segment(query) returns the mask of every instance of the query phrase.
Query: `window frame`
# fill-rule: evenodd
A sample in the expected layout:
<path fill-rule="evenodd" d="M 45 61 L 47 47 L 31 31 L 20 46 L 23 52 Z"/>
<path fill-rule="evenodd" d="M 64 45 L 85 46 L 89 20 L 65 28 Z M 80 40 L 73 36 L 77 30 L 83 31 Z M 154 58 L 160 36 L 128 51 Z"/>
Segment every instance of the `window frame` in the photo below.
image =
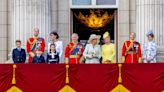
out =
<path fill-rule="evenodd" d="M 114 5 L 98 5 L 96 4 L 96 0 L 91 0 L 91 5 L 74 5 L 72 4 L 72 0 L 70 0 L 70 8 L 72 9 L 76 8 L 74 9 L 82 8 L 80 9 L 91 8 L 118 8 L 118 4 L 119 0 L 116 0 L 116 4 Z"/>

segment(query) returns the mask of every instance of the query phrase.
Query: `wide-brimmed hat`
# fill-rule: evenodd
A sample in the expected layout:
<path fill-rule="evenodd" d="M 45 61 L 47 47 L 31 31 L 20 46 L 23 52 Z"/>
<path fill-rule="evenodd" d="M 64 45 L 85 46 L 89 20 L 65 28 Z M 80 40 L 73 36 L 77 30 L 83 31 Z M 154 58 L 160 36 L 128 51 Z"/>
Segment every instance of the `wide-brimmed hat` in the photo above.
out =
<path fill-rule="evenodd" d="M 100 35 L 92 34 L 91 34 L 89 38 L 88 43 L 91 43 L 93 41 L 91 40 L 97 39 L 98 40 L 97 43 L 97 45 L 100 41 L 101 36 Z"/>

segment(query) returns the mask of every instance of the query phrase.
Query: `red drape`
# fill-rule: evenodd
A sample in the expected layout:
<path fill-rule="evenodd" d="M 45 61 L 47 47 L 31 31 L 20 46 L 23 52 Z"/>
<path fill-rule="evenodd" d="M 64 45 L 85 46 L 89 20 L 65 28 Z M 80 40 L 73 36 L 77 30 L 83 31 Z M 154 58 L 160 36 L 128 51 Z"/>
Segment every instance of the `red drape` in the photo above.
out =
<path fill-rule="evenodd" d="M 122 68 L 122 75 L 123 85 L 127 88 L 133 92 L 162 92 L 160 91 L 164 90 L 164 64 L 132 64 L 134 65 L 128 64 L 124 64 Z"/>
<path fill-rule="evenodd" d="M 16 86 L 25 92 L 58 92 L 65 84 L 66 71 L 65 70 L 65 65 L 45 64 L 18 64 L 16 70 Z M 109 92 L 115 87 L 118 85 L 118 73 L 119 69 L 117 64 L 105 65 L 86 65 L 80 64 L 78 65 L 70 65 L 69 70 L 69 85 L 78 92 Z M 132 92 L 161 92 L 164 88 L 164 64 L 123 64 L 122 67 L 122 85 L 128 89 Z M 4 92 L 12 86 L 11 82 L 12 80 L 13 66 L 11 65 L 0 65 L 0 92 Z"/>

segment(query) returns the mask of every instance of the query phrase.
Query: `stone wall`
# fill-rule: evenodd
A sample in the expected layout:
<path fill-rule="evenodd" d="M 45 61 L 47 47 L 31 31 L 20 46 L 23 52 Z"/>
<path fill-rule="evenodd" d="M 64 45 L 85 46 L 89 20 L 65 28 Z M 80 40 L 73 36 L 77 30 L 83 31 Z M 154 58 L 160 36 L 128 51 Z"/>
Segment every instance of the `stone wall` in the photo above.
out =
<path fill-rule="evenodd" d="M 8 44 L 7 41 L 8 43 L 7 36 L 8 31 L 7 33 L 8 28 L 7 25 L 8 27 L 8 23 L 7 19 L 8 20 L 7 16 L 8 16 L 7 8 L 8 9 L 7 5 L 8 7 L 7 0 L 0 0 L 0 63 L 3 63 L 6 59 L 7 61 L 7 48 L 8 50 L 7 45 Z"/>
<path fill-rule="evenodd" d="M 71 34 L 72 30 L 70 30 L 70 13 L 69 0 L 51 0 L 50 10 L 51 12 L 51 30 L 47 30 L 49 31 L 47 33 L 53 30 L 58 30 L 58 32 L 60 36 L 60 40 L 64 41 L 63 42 L 64 47 L 63 51 L 64 50 L 66 46 L 70 41 L 70 32 Z M 121 57 L 120 56 L 123 41 L 127 40 L 129 36 L 129 31 L 131 27 L 130 26 L 130 14 L 129 10 L 130 6 L 129 7 L 130 0 L 119 0 L 119 12 L 118 10 L 119 18 L 119 49 L 118 47 L 119 53 L 119 61 Z M 8 18 L 8 28 L 7 26 L 5 27 L 8 32 L 8 41 L 7 38 L 3 38 L 3 41 L 9 43 L 6 43 L 7 47 L 5 45 L 6 49 L 3 49 L 3 51 L 8 49 L 8 53 L 6 52 L 2 52 L 5 56 L 10 55 L 11 51 L 11 50 L 14 46 L 14 39 L 16 39 L 15 37 L 13 40 L 13 33 L 15 33 L 20 36 L 22 32 L 22 34 L 23 34 L 22 30 L 16 30 L 16 28 L 14 32 L 13 26 L 14 20 L 13 22 L 13 17 L 14 1 L 18 1 L 16 0 L 8 0 L 8 13 L 6 10 L 6 14 L 8 14 L 8 16 L 9 17 L 3 16 L 6 17 L 6 23 Z M 44 30 L 42 33 L 42 36 L 46 37 L 50 36 L 48 34 L 44 35 L 43 34 Z M 15 6 L 21 8 L 19 7 L 25 8 L 22 6 L 27 4 L 24 4 L 20 6 L 19 5 L 19 4 L 16 4 L 19 6 Z M 1 2 L 6 2 L 7 5 L 7 1 L 5 0 Z M 23 47 L 25 47 L 25 43 L 24 42 Z M 28 31 L 30 31 L 29 34 L 31 34 L 31 30 Z M 6 4 L 6 8 L 7 10 L 7 6 Z M 30 35 L 27 36 L 27 37 L 28 38 Z M 7 60 L 6 58 L 3 60 Z M 3 7 L 4 7 L 4 3 L 3 6 L 1 5 Z M 22 0 L 25 1 L 27 0 Z M 32 1 L 34 0 L 29 0 Z M 18 3 L 20 2 L 15 2 Z M 21 4 L 24 2 L 20 3 Z M 134 26 L 133 23 L 132 25 Z M 17 33 L 15 32 L 18 31 Z M 7 32 L 6 35 L 7 37 Z M 35 5 L 34 3 L 33 5 Z M 16 10 L 15 12 L 17 12 Z"/>
<path fill-rule="evenodd" d="M 63 50 L 64 51 L 65 51 L 66 44 L 67 45 L 70 41 L 70 34 L 72 30 L 70 30 L 70 20 L 69 22 L 70 16 L 69 1 L 70 0 L 58 0 L 58 25 L 57 29 L 58 27 L 58 32 L 60 36 L 60 38 L 63 42 L 64 47 Z M 64 56 L 64 52 L 63 53 Z"/>
<path fill-rule="evenodd" d="M 70 27 L 68 26 L 70 26 L 69 22 L 70 24 L 69 17 L 70 19 L 69 15 L 70 11 L 69 10 L 69 0 L 51 0 L 51 11 L 52 15 L 50 16 L 52 16 L 52 20 L 51 24 L 52 28 L 51 28 L 53 32 L 53 30 L 57 31 L 60 37 L 59 36 L 59 41 L 60 39 L 63 43 L 63 47 L 64 45 L 63 51 L 64 51 L 66 46 L 70 41 Z M 64 61 L 64 60 L 65 59 L 61 60 Z M 64 52 L 63 53 L 64 55 Z M 64 56 L 63 57 L 64 59 Z"/>
<path fill-rule="evenodd" d="M 141 45 L 146 42 L 148 41 L 146 36 L 147 32 L 151 30 L 154 31 L 155 35 L 155 42 L 156 42 L 158 46 L 158 50 L 157 61 L 163 61 L 164 53 L 163 54 L 164 50 L 164 31 L 163 33 L 164 27 L 164 1 L 162 0 L 136 0 L 136 31 L 138 36 L 137 39 L 140 43 L 141 41 Z"/>
<path fill-rule="evenodd" d="M 119 63 L 121 60 L 121 54 L 123 42 L 128 39 L 129 39 L 129 34 L 130 28 L 129 30 L 130 26 L 130 15 L 129 17 L 130 13 L 129 11 L 130 9 L 129 3 L 131 3 L 129 1 L 131 0 L 119 0 L 118 16 L 118 22 L 119 20 L 118 27 L 118 41 L 119 41 L 118 45 L 119 43 L 118 48 L 118 55 L 119 53 L 118 58 Z"/>
<path fill-rule="evenodd" d="M 39 27 L 42 27 L 41 30 L 41 36 L 45 37 L 47 42 L 49 39 L 49 33 L 53 30 L 58 30 L 58 31 L 60 38 L 63 42 L 64 47 L 63 52 L 66 46 L 70 41 L 70 34 L 72 31 L 70 27 L 71 24 L 70 19 L 71 11 L 69 5 L 69 0 L 40 0 L 43 1 L 37 0 L 21 0 L 22 1 L 20 2 L 14 2 L 16 1 L 20 1 L 20 0 L 0 0 L 0 19 L 1 17 L 0 26 L 0 44 L 1 42 L 0 49 L 0 63 L 6 61 L 11 54 L 11 51 L 14 46 L 14 40 L 19 39 L 23 40 L 23 47 L 25 47 L 25 43 L 26 39 L 32 36 L 32 28 L 33 26 L 37 26 L 38 22 Z M 153 29 L 154 29 L 156 36 L 156 41 L 160 47 L 159 48 L 159 52 L 162 47 L 164 43 L 164 31 L 163 33 L 164 25 L 163 19 L 164 11 L 164 1 L 160 0 L 119 0 L 118 17 L 118 39 L 119 43 L 118 48 L 118 53 L 119 55 L 118 60 L 121 61 L 121 51 L 123 43 L 125 40 L 129 39 L 129 36 L 130 32 L 136 32 L 137 34 L 137 40 L 142 43 L 146 42 L 147 39 L 146 39 L 145 35 L 148 30 Z M 21 17 L 24 16 L 26 12 L 23 10 L 28 10 L 27 5 L 25 1 L 29 1 L 30 2 L 29 7 L 34 7 L 33 13 L 34 15 L 32 19 L 29 19 L 29 17 Z M 42 26 L 42 22 L 45 22 L 43 21 L 39 22 L 38 20 L 42 19 L 44 16 L 50 21 L 45 21 L 47 25 L 43 26 Z M 37 9 L 48 9 L 46 10 L 50 12 L 48 14 L 44 14 L 40 12 L 42 11 L 37 11 Z M 25 25 L 23 21 L 25 21 L 27 26 L 28 23 L 32 23 L 36 24 L 36 25 L 30 24 L 32 26 L 28 26 L 22 27 Z M 37 16 L 34 16 L 38 13 L 41 17 L 42 15 L 42 18 L 37 18 L 36 20 L 32 20 Z M 21 14 L 16 16 L 15 17 L 15 22 L 14 19 L 14 14 L 17 13 Z M 20 20 L 19 22 L 16 18 L 20 16 L 21 16 Z M 48 26 L 47 23 L 51 23 Z M 14 27 L 15 24 L 16 30 Z M 47 6 L 46 3 L 43 2 L 47 2 Z M 25 37 L 24 39 L 24 35 L 26 35 Z M 29 21 L 34 21 L 32 22 Z M 144 32 L 143 34 L 141 33 Z M 159 56 L 162 57 L 164 56 Z"/>

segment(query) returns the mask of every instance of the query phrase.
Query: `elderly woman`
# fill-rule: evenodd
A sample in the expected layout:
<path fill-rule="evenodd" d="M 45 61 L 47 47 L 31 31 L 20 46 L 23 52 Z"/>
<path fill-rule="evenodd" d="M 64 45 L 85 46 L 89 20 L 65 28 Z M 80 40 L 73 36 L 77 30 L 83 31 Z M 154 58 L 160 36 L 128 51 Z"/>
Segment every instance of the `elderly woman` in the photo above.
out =
<path fill-rule="evenodd" d="M 98 64 L 101 62 L 99 61 L 101 57 L 101 50 L 100 45 L 98 45 L 100 38 L 100 36 L 93 34 L 91 35 L 90 36 L 90 37 L 88 41 L 88 43 L 85 48 L 83 55 L 84 56 L 86 60 L 85 63 L 88 64 Z"/>
<path fill-rule="evenodd" d="M 102 45 L 102 63 L 105 64 L 116 63 L 115 58 L 116 51 L 115 46 L 115 45 L 110 42 L 110 36 L 108 32 L 105 32 L 103 36 L 103 38 L 105 43 L 106 44 Z"/>
<path fill-rule="evenodd" d="M 157 45 L 154 41 L 154 33 L 151 31 L 150 30 L 147 34 L 148 40 L 148 42 L 143 45 L 143 62 L 146 63 L 156 63 L 157 48 Z"/>
<path fill-rule="evenodd" d="M 51 40 L 48 44 L 48 53 L 50 53 L 50 46 L 51 44 L 55 44 L 56 48 L 56 52 L 59 53 L 59 61 L 60 59 L 59 63 L 63 63 L 61 61 L 61 59 L 63 51 L 63 45 L 62 41 L 57 40 L 59 39 L 59 35 L 54 31 L 50 33 L 50 36 Z"/>

